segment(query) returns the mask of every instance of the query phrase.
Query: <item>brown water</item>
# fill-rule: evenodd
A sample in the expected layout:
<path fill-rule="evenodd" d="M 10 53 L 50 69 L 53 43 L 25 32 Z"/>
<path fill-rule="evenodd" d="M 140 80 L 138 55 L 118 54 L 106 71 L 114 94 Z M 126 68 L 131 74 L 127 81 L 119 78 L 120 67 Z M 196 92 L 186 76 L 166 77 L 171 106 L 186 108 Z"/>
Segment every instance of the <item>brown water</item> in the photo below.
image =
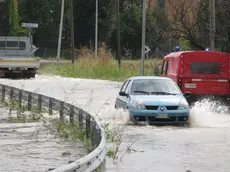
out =
<path fill-rule="evenodd" d="M 158 127 L 145 125 L 143 126 L 137 126 L 129 125 L 128 114 L 122 111 L 115 111 L 114 108 L 115 99 L 119 90 L 121 83 L 106 81 L 67 78 L 43 76 L 38 76 L 34 79 L 30 80 L 2 80 L 2 82 L 11 85 L 31 91 L 37 91 L 37 92 L 73 103 L 89 111 L 93 114 L 100 118 L 101 122 L 110 123 L 115 130 L 122 129 L 117 132 L 123 136 L 121 145 L 118 154 L 118 159 L 114 162 L 111 158 L 107 157 L 105 167 L 105 172 L 113 172 L 117 171 L 122 172 L 182 172 L 189 170 L 193 172 L 230 172 L 230 157 L 229 153 L 230 145 L 230 116 L 225 107 L 209 101 L 208 100 L 195 105 L 192 109 L 192 118 L 190 128 L 170 126 Z M 16 165 L 18 157 L 14 160 Z"/>
<path fill-rule="evenodd" d="M 230 116 L 227 108 L 207 100 L 195 105 L 192 110 L 191 126 L 189 128 L 170 126 L 159 127 L 144 125 L 146 126 L 125 126 L 125 132 L 123 138 L 124 140 L 119 153 L 118 159 L 113 164 L 111 160 L 106 164 L 106 172 L 118 171 L 127 172 L 131 171 L 134 172 L 151 172 L 155 171 L 164 172 L 185 172 L 190 169 L 193 172 L 230 172 L 230 154 L 228 153 L 230 150 Z M 213 112 L 217 110 L 220 112 Z M 131 145 L 130 149 L 127 148 Z M 131 152 L 127 151 L 131 149 Z"/>
<path fill-rule="evenodd" d="M 45 127 L 42 123 L 29 123 L 25 124 L 21 123 L 6 123 L 7 110 L 2 108 L 0 111 L 1 112 L 0 133 L 0 171 L 3 172 L 16 172 L 21 171 L 26 172 L 39 171 L 44 172 L 50 168 L 54 168 L 63 165 L 67 164 L 70 160 L 74 160 L 78 159 L 86 154 L 84 147 L 79 143 L 73 144 L 59 141 L 61 139 L 56 138 L 54 133 L 50 130 Z"/>

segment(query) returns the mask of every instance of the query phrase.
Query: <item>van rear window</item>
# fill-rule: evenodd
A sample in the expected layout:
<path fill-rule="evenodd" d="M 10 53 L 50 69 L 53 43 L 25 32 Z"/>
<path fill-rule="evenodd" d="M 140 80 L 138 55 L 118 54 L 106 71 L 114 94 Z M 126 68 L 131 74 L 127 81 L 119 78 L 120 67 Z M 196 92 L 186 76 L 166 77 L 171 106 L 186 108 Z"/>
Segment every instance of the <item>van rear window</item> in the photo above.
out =
<path fill-rule="evenodd" d="M 190 66 L 190 70 L 191 74 L 220 74 L 221 72 L 221 64 L 218 62 L 192 62 Z"/>

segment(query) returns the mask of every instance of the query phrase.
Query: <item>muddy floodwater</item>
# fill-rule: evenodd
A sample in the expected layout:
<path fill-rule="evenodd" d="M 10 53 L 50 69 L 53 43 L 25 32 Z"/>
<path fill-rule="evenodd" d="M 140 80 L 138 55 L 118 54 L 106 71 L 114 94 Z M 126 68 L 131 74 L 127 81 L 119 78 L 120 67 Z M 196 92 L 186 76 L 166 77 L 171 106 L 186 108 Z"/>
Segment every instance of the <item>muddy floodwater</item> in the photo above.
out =
<path fill-rule="evenodd" d="M 223 105 L 208 100 L 196 104 L 191 110 L 191 126 L 187 128 L 183 127 L 167 126 L 158 127 L 145 125 L 141 126 L 135 126 L 129 123 L 128 113 L 121 111 L 114 110 L 115 99 L 122 83 L 106 81 L 79 79 L 45 76 L 36 76 L 36 79 L 26 80 L 13 80 L 2 79 L 2 83 L 31 91 L 35 91 L 50 96 L 70 102 L 83 108 L 98 117 L 103 122 L 113 124 L 118 133 L 122 135 L 122 141 L 115 160 L 107 157 L 104 171 L 109 172 L 185 172 L 189 170 L 192 172 L 230 172 L 230 114 Z M 18 154 L 21 155 L 11 162 L 8 161 L 16 155 L 9 153 L 12 148 L 4 148 L 1 146 L 1 163 L 0 169 L 7 169 L 6 167 L 11 165 L 15 168 L 25 161 L 19 159 L 24 156 L 33 156 L 34 151 L 28 152 L 31 146 L 24 147 L 24 153 Z M 53 153 L 51 146 L 54 142 L 48 143 L 47 149 L 43 148 L 41 157 L 46 157 Z M 58 160 L 57 156 L 53 156 L 57 158 L 51 160 L 51 164 Z M 33 145 L 30 141 L 24 140 L 23 142 Z M 3 158 L 8 157 L 7 165 Z M 46 161 L 34 161 L 41 164 Z M 50 168 L 52 165 L 42 164 Z M 15 135 L 11 129 L 10 135 Z M 18 146 L 16 150 L 22 148 Z M 18 138 L 17 142 L 22 141 Z M 3 155 L 8 152 L 7 156 Z M 27 144 L 21 144 L 22 146 Z"/>
<path fill-rule="evenodd" d="M 125 126 L 125 132 L 123 138 L 122 150 L 118 153 L 118 157 L 115 162 L 109 160 L 104 171 L 108 172 L 117 171 L 127 172 L 131 171 L 136 172 L 151 172 L 155 171 L 164 172 L 185 172 L 190 170 L 192 172 L 230 172 L 230 153 L 229 155 L 230 147 L 230 115 L 226 107 L 208 101 L 204 101 L 192 107 L 191 127 L 161 126 L 150 126 L 146 125 L 142 126 L 135 126 L 131 125 Z"/>
<path fill-rule="evenodd" d="M 1 108 L 0 111 L 0 140 L 0 171 L 3 172 L 43 172 L 51 168 L 54 168 L 63 165 L 67 164 L 70 160 L 74 160 L 78 159 L 86 154 L 85 150 L 81 143 L 71 144 L 72 143 L 63 142 L 51 132 L 51 130 L 46 128 L 42 123 L 26 123 L 28 124 L 20 123 L 8 123 L 6 122 L 8 110 Z"/>

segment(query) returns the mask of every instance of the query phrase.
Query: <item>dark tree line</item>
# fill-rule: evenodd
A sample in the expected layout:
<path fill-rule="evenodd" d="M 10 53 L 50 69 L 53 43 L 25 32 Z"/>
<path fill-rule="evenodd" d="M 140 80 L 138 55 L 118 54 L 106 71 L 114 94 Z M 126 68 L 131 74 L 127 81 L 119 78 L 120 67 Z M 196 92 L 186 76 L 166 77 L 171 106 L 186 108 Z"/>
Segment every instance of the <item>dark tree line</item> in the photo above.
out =
<path fill-rule="evenodd" d="M 161 56 L 174 50 L 176 45 L 180 45 L 183 50 L 192 49 L 203 49 L 209 46 L 209 0 L 152 0 L 156 2 L 155 7 L 147 9 L 146 43 L 152 50 L 150 55 L 155 56 Z M 61 4 L 61 1 L 53 0 L 5 0 L 0 2 L 0 36 L 11 35 L 28 35 L 27 29 L 21 27 L 21 22 L 33 22 L 39 24 L 39 28 L 33 30 L 34 44 L 42 49 L 46 48 L 53 49 L 55 54 L 56 50 L 58 38 Z M 142 4 L 142 0 L 134 0 L 130 1 L 120 0 L 121 36 L 121 44 L 122 56 L 129 56 L 132 58 L 139 58 L 141 50 Z M 73 0 L 75 37 L 75 44 L 77 49 L 84 46 L 90 48 L 94 48 L 95 26 L 95 0 Z M 116 0 L 99 0 L 99 44 L 105 43 L 108 48 L 115 52 L 116 46 Z M 230 11 L 230 2 L 221 0 L 216 0 L 216 49 L 221 51 L 230 52 L 230 25 L 229 21 Z M 70 22 L 69 1 L 65 0 L 65 7 L 62 48 L 67 50 L 70 46 Z"/>

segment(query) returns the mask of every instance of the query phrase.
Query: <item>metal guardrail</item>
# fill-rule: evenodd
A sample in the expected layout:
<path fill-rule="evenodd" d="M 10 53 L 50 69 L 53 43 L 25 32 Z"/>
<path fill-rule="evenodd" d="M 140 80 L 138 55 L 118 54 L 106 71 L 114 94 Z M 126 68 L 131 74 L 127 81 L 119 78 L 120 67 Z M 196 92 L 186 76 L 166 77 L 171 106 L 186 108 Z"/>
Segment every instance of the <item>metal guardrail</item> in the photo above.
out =
<path fill-rule="evenodd" d="M 18 106 L 22 108 L 22 103 L 27 104 L 27 110 L 30 111 L 34 107 L 38 108 L 38 110 L 47 109 L 50 116 L 55 112 L 59 112 L 59 118 L 62 123 L 67 116 L 69 118 L 69 122 L 73 124 L 76 119 L 78 122 L 79 128 L 85 131 L 85 137 L 91 140 L 91 150 L 92 150 L 89 154 L 82 158 L 74 161 L 69 161 L 69 163 L 63 166 L 57 167 L 58 168 L 49 169 L 46 171 L 59 172 L 90 172 L 95 170 L 102 165 L 104 161 L 106 152 L 106 138 L 105 133 L 99 122 L 88 113 L 81 109 L 71 104 L 43 95 L 23 90 L 5 85 L 0 84 L 0 88 L 1 102 L 5 102 L 7 100 L 14 100 L 18 102 Z"/>

